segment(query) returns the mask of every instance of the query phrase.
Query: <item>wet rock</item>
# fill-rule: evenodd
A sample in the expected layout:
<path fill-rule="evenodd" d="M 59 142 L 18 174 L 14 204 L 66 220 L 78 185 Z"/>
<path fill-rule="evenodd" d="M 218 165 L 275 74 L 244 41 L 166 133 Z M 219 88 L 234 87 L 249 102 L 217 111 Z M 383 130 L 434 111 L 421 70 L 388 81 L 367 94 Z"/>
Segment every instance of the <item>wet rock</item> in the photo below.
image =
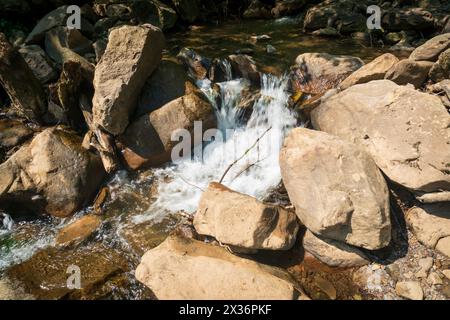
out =
<path fill-rule="evenodd" d="M 233 78 L 243 78 L 248 80 L 256 86 L 259 86 L 261 81 L 260 74 L 252 57 L 245 55 L 229 55 L 228 59 L 231 65 L 232 70 Z"/>
<path fill-rule="evenodd" d="M 409 59 L 415 61 L 427 61 L 436 62 L 438 59 L 440 54 L 446 50 L 450 48 L 450 33 L 446 33 L 435 37 L 429 40 L 425 43 L 414 50 L 410 55 Z"/>
<path fill-rule="evenodd" d="M 332 27 L 325 27 L 327 28 L 322 28 L 314 31 L 313 33 L 312 31 L 312 35 L 316 36 L 329 37 L 340 37 L 341 35 L 338 30 Z"/>
<path fill-rule="evenodd" d="M 200 4 L 198 0 L 171 0 L 175 8 L 179 15 L 182 20 L 188 23 L 192 23 L 196 21 L 200 14 Z"/>
<path fill-rule="evenodd" d="M 385 79 L 390 80 L 400 85 L 412 84 L 416 88 L 420 88 L 428 77 L 428 74 L 433 64 L 432 62 L 424 61 L 415 61 L 408 59 L 406 59 L 399 62 L 392 67 L 385 75 Z"/>
<path fill-rule="evenodd" d="M 389 214 L 389 196 L 386 183 L 375 163 L 367 153 L 355 145 L 344 141 L 337 137 L 325 133 L 307 129 L 299 128 L 293 130 L 285 140 L 280 155 L 280 164 L 283 181 L 290 198 L 302 223 L 313 232 L 324 237 L 345 242 L 352 245 L 372 250 L 385 247 L 389 244 L 391 237 L 391 228 Z"/>
<path fill-rule="evenodd" d="M 19 121 L 7 119 L 0 119 L 0 147 L 4 149 L 8 150 L 12 148 L 21 144 L 33 134 L 33 130 L 28 127 Z"/>
<path fill-rule="evenodd" d="M 423 300 L 423 290 L 419 282 L 411 281 L 403 281 L 397 283 L 395 289 L 397 294 L 402 297 L 411 300 Z"/>
<path fill-rule="evenodd" d="M 95 194 L 99 185 L 103 179 L 104 173 L 99 157 L 81 148 L 81 139 L 70 132 L 56 128 L 51 128 L 45 130 L 34 138 L 30 144 L 22 147 L 0 166 L 0 207 L 15 211 L 29 211 L 39 213 L 45 212 L 54 216 L 63 217 L 69 216 L 86 204 Z"/>
<path fill-rule="evenodd" d="M 272 18 L 271 7 L 271 6 L 266 4 L 263 2 L 259 0 L 252 0 L 248 8 L 244 11 L 243 16 L 246 19 L 268 19 Z"/>
<path fill-rule="evenodd" d="M 423 208 L 415 207 L 409 210 L 405 216 L 407 224 L 419 241 L 426 246 L 439 251 L 450 258 L 450 206 L 446 203 L 442 203 L 440 204 L 435 204 L 424 206 Z"/>
<path fill-rule="evenodd" d="M 396 8 L 394 9 L 388 10 L 383 13 L 381 23 L 383 28 L 390 31 L 413 30 L 421 31 L 428 30 L 433 30 L 435 22 L 433 17 L 431 13 L 420 8 L 410 8 L 400 9 Z"/>
<path fill-rule="evenodd" d="M 291 85 L 292 89 L 295 93 L 300 92 L 312 94 L 320 94 L 337 86 L 344 79 L 364 65 L 363 61 L 359 58 L 348 56 L 335 56 L 324 53 L 304 53 L 306 54 L 299 55 L 296 60 L 296 66 L 292 68 L 291 77 Z"/>
<path fill-rule="evenodd" d="M 272 15 L 276 18 L 279 18 L 285 16 L 291 16 L 299 14 L 304 7 L 307 1 L 303 0 L 276 0 L 275 2 L 275 6 L 271 11 Z"/>
<path fill-rule="evenodd" d="M 1 277 L 3 278 L 0 278 L 0 301 L 9 300 L 33 300 L 34 298 L 32 295 L 25 293 L 23 288 L 18 284 L 5 277 Z"/>
<path fill-rule="evenodd" d="M 161 164 L 170 160 L 171 152 L 174 147 L 179 141 L 172 141 L 171 136 L 178 130 L 187 129 L 193 137 L 194 121 L 202 121 L 202 132 L 208 129 L 216 127 L 216 120 L 213 108 L 209 102 L 203 97 L 196 93 L 191 93 L 170 102 L 157 110 L 142 116 L 129 125 L 125 133 L 118 138 L 118 145 L 122 153 L 124 159 L 130 169 L 136 169 L 146 165 L 152 166 Z M 192 145 L 202 142 L 200 141 L 191 141 Z"/>
<path fill-rule="evenodd" d="M 70 246 L 82 243 L 90 237 L 100 228 L 101 224 L 101 219 L 97 216 L 92 215 L 88 215 L 79 219 L 67 226 L 60 230 L 56 238 L 56 245 L 63 247 Z"/>
<path fill-rule="evenodd" d="M 443 81 L 450 78 L 450 49 L 449 49 L 445 51 L 444 51 L 439 57 L 438 61 L 434 64 L 430 70 L 429 75 L 431 80 L 435 82 L 438 82 Z"/>
<path fill-rule="evenodd" d="M 135 273 L 137 279 L 151 289 L 160 300 L 176 299 L 199 300 L 205 299 L 224 300 L 268 299 L 285 300 L 306 298 L 299 287 L 293 281 L 289 274 L 282 270 L 238 257 L 230 253 L 226 249 L 210 245 L 197 241 L 171 236 L 162 244 L 144 255 Z"/>
<path fill-rule="evenodd" d="M 363 252 L 356 248 L 348 245 L 342 242 L 321 238 L 313 234 L 311 231 L 307 230 L 303 239 L 303 246 L 307 252 L 311 253 L 316 258 L 327 265 L 333 267 L 346 268 L 362 266 L 370 263 L 363 253 Z"/>
<path fill-rule="evenodd" d="M 19 51 L 37 79 L 44 84 L 53 81 L 57 79 L 57 73 L 53 68 L 47 57 L 45 52 L 39 46 L 33 45 L 20 48 Z"/>
<path fill-rule="evenodd" d="M 26 40 L 26 44 L 40 44 L 44 39 L 46 32 L 56 27 L 66 26 L 68 17 L 72 14 L 71 12 L 67 13 L 68 6 L 62 6 L 52 11 L 42 18 L 34 28 L 28 36 Z M 89 35 L 93 33 L 93 26 L 82 15 L 81 20 L 81 31 L 86 34 Z"/>
<path fill-rule="evenodd" d="M 12 267 L 6 273 L 8 278 L 21 284 L 25 289 L 26 293 L 31 294 L 34 298 L 47 300 L 64 299 L 98 299 L 113 298 L 116 294 L 114 288 L 111 284 L 116 280 L 119 275 L 128 270 L 127 261 L 123 258 L 122 254 L 114 250 L 99 244 L 89 247 L 81 247 L 76 249 L 64 250 L 53 248 L 44 249 L 35 254 L 27 261 Z M 68 283 L 69 276 L 75 271 L 78 266 L 81 278 L 81 289 L 69 288 Z"/>
<path fill-rule="evenodd" d="M 364 84 L 356 85 L 323 101 L 320 106 L 312 111 L 311 116 L 313 127 L 318 130 L 324 131 L 355 143 L 366 150 L 373 158 L 381 170 L 393 181 L 410 189 L 420 196 L 426 193 L 439 193 L 450 189 L 450 178 L 448 174 L 446 164 L 450 162 L 450 130 L 448 126 L 450 120 L 450 116 L 438 97 L 417 91 L 407 86 L 399 86 L 389 80 L 379 80 Z"/>
<path fill-rule="evenodd" d="M 4 88 L 10 99 L 12 107 L 21 115 L 33 121 L 40 122 L 42 117 L 47 109 L 45 94 L 38 79 L 35 76 L 30 68 L 21 55 L 7 40 L 4 34 L 0 32 L 0 85 Z"/>
<path fill-rule="evenodd" d="M 183 96 L 185 92 L 185 84 L 188 79 L 188 77 L 182 65 L 172 60 L 164 59 L 161 62 L 150 78 L 148 78 L 141 92 L 141 94 L 136 112 L 136 116 L 140 116 L 153 111 L 163 106 L 171 101 Z"/>
<path fill-rule="evenodd" d="M 130 116 L 135 110 L 139 94 L 147 79 L 157 67 L 161 59 L 162 50 L 164 46 L 164 37 L 160 29 L 149 25 L 141 26 L 124 26 L 110 31 L 108 45 L 102 59 L 96 67 L 94 79 L 93 118 L 95 125 L 101 127 L 111 134 L 116 135 L 123 133 L 128 125 Z"/>
<path fill-rule="evenodd" d="M 193 50 L 188 48 L 182 48 L 177 56 L 188 72 L 193 78 L 201 80 L 205 79 L 208 75 L 209 71 L 211 67 L 211 63 L 210 59 L 203 57 Z"/>
<path fill-rule="evenodd" d="M 395 64 L 399 62 L 398 58 L 388 52 L 375 59 L 369 63 L 363 66 L 348 77 L 338 86 L 342 89 L 346 89 L 351 86 L 357 84 L 366 83 L 375 80 L 379 80 L 384 79 L 386 74 Z"/>
<path fill-rule="evenodd" d="M 222 243 L 242 248 L 253 249 L 284 250 L 289 250 L 294 245 L 298 229 L 297 219 L 295 214 L 280 207 L 265 204 L 252 197 L 236 192 L 218 183 L 211 183 L 208 188 L 202 195 L 197 212 L 194 218 L 194 226 L 198 234 L 212 236 Z"/>

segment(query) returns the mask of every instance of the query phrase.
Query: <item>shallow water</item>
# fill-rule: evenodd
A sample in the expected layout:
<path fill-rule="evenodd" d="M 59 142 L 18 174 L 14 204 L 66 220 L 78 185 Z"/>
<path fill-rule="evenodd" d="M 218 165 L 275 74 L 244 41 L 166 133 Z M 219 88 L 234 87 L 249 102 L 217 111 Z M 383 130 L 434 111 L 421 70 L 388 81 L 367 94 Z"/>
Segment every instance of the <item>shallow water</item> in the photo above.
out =
<path fill-rule="evenodd" d="M 175 227 L 180 220 L 179 212 L 190 214 L 195 212 L 201 193 L 211 181 L 218 181 L 231 162 L 242 157 L 230 170 L 223 183 L 236 190 L 263 199 L 280 181 L 278 154 L 283 139 L 290 129 L 301 124 L 287 107 L 288 95 L 285 89 L 286 84 L 283 74 L 293 63 L 297 55 L 306 52 L 326 52 L 332 54 L 356 55 L 367 62 L 386 51 L 379 48 L 367 48 L 352 39 L 340 39 L 318 38 L 302 34 L 297 20 L 290 18 L 273 21 L 230 22 L 220 26 L 195 28 L 190 31 L 167 35 L 167 55 L 175 57 L 181 47 L 189 47 L 210 58 L 223 57 L 246 48 L 251 49 L 253 57 L 264 72 L 276 74 L 263 76 L 262 95 L 255 103 L 253 112 L 248 122 L 244 124 L 240 121 L 240 115 L 234 107 L 239 101 L 240 93 L 245 87 L 245 81 L 237 80 L 221 83 L 221 107 L 215 106 L 220 130 L 226 139 L 219 139 L 205 145 L 201 158 L 197 157 L 157 169 L 137 173 L 117 172 L 108 183 L 110 195 L 104 206 L 102 217 L 105 226 L 100 234 L 94 240 L 113 250 L 121 252 L 128 262 L 130 271 L 128 275 L 130 279 L 142 253 L 161 242 L 167 233 Z M 12 266 L 27 260 L 38 250 L 54 246 L 56 231 L 82 215 L 92 212 L 92 208 L 87 208 L 70 219 L 50 218 L 32 221 L 13 221 L 6 219 L 0 227 L 0 274 Z M 142 288 L 132 285 L 122 298 L 142 298 Z M 197 85 L 214 101 L 209 83 L 203 82 Z M 262 42 L 252 43 L 251 36 L 268 35 L 272 39 Z M 268 44 L 276 48 L 276 53 L 267 53 Z"/>

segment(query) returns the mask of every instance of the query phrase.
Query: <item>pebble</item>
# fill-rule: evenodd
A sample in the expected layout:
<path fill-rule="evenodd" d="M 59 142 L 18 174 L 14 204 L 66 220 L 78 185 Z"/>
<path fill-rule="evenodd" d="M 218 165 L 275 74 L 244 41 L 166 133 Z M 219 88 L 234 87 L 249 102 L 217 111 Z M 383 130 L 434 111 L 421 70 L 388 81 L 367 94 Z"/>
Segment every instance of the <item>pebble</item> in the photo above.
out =
<path fill-rule="evenodd" d="M 421 278 L 426 278 L 430 269 L 432 268 L 434 260 L 430 257 L 427 258 L 419 259 L 418 264 L 420 268 L 418 272 L 416 273 L 416 277 Z"/>
<path fill-rule="evenodd" d="M 433 272 L 428 276 L 427 281 L 428 283 L 432 285 L 442 285 L 443 283 L 443 282 L 438 273 L 434 272 Z"/>
<path fill-rule="evenodd" d="M 423 300 L 424 295 L 423 290 L 419 282 L 415 281 L 403 281 L 397 283 L 396 286 L 395 290 L 398 295 L 404 298 L 412 300 Z"/>
<path fill-rule="evenodd" d="M 267 51 L 267 53 L 272 54 L 276 52 L 277 51 L 275 47 L 271 45 L 267 45 L 266 49 Z"/>

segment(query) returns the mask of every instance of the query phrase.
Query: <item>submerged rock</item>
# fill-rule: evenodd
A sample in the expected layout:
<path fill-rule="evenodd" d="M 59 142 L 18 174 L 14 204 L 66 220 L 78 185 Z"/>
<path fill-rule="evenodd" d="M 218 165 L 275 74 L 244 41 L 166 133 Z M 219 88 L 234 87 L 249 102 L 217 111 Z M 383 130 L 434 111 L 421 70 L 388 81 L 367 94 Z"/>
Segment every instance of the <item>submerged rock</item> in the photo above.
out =
<path fill-rule="evenodd" d="M 288 250 L 294 245 L 298 230 L 298 225 L 296 215 L 280 207 L 265 204 L 252 197 L 233 191 L 218 183 L 211 183 L 201 197 L 198 209 L 194 219 L 194 227 L 199 234 L 211 236 L 215 238 L 222 243 L 242 248 L 253 249 L 284 250 Z"/>
<path fill-rule="evenodd" d="M 350 246 L 338 241 L 330 240 L 324 238 L 320 238 L 312 233 L 311 231 L 307 230 L 303 239 L 303 246 L 306 251 L 310 253 L 316 258 L 329 266 L 333 267 L 346 268 L 357 267 L 369 264 L 370 262 L 358 248 Z"/>
<path fill-rule="evenodd" d="M 94 83 L 95 92 L 93 100 L 93 118 L 95 125 L 114 135 L 122 134 L 128 125 L 130 117 L 135 110 L 139 94 L 147 79 L 153 72 L 159 64 L 164 46 L 164 37 L 160 29 L 150 25 L 141 26 L 125 26 L 115 29 L 110 32 L 107 48 L 95 70 Z"/>
<path fill-rule="evenodd" d="M 151 289 L 159 299 L 166 300 L 176 299 L 197 300 L 209 299 L 218 300 L 280 300 L 307 299 L 300 287 L 296 284 L 288 273 L 283 270 L 238 257 L 230 253 L 226 249 L 193 240 L 171 236 L 162 244 L 156 248 L 147 252 L 143 257 L 135 273 L 137 279 Z"/>
<path fill-rule="evenodd" d="M 364 84 L 356 85 L 323 101 L 311 114 L 312 123 L 315 129 L 324 131 L 355 143 L 366 150 L 373 158 L 381 170 L 393 181 L 408 188 L 419 195 L 443 192 L 450 190 L 450 177 L 448 173 L 448 163 L 450 163 L 450 116 L 441 101 L 438 97 L 417 91 L 407 86 L 399 86 L 389 80 L 379 80 Z"/>
<path fill-rule="evenodd" d="M 60 217 L 66 217 L 78 210 L 94 197 L 98 187 L 105 175 L 99 157 L 81 148 L 81 139 L 72 133 L 58 128 L 50 128 L 37 135 L 29 144 L 22 147 L 0 166 L 0 207 L 15 211 L 42 213 L 43 212 Z"/>
<path fill-rule="evenodd" d="M 367 153 L 355 145 L 323 132 L 300 128 L 293 130 L 285 140 L 280 155 L 280 164 L 283 181 L 290 198 L 302 223 L 313 232 L 324 237 L 345 242 L 352 245 L 372 250 L 385 247 L 390 243 L 391 233 L 389 195 L 386 183 L 375 163 Z"/>
<path fill-rule="evenodd" d="M 92 215 L 88 215 L 79 219 L 67 226 L 60 230 L 56 238 L 56 244 L 59 246 L 69 246 L 73 245 L 78 244 L 86 240 L 96 232 L 100 228 L 101 224 L 101 220 L 98 216 Z"/>

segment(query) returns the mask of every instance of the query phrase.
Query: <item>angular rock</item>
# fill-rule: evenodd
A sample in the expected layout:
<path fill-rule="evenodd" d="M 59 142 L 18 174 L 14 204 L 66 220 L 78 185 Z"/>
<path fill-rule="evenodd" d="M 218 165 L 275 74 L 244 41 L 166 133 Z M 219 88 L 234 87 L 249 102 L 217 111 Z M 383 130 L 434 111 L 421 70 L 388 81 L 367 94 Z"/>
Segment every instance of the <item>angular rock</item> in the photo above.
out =
<path fill-rule="evenodd" d="M 255 249 L 282 250 L 289 250 L 294 245 L 298 230 L 297 218 L 295 214 L 280 207 L 265 204 L 252 197 L 236 192 L 218 183 L 211 183 L 201 197 L 198 209 L 194 219 L 194 227 L 199 234 L 211 236 L 215 238 L 222 243 L 235 246 L 240 248 Z"/>
<path fill-rule="evenodd" d="M 385 79 L 390 80 L 394 82 L 399 85 L 403 85 L 412 84 L 416 88 L 420 88 L 428 77 L 429 72 L 433 65 L 433 63 L 428 61 L 415 61 L 406 59 L 399 62 L 392 67 L 385 75 Z"/>
<path fill-rule="evenodd" d="M 442 53 L 439 57 L 438 61 L 434 64 L 430 70 L 429 75 L 431 80 L 437 83 L 438 82 L 443 81 L 447 79 L 450 79 L 450 49 L 448 49 Z"/>
<path fill-rule="evenodd" d="M 136 112 L 136 116 L 140 116 L 153 111 L 163 106 L 171 101 L 183 96 L 185 92 L 185 84 L 188 79 L 188 77 L 183 66 L 178 63 L 164 58 L 152 75 L 152 76 L 148 78 L 143 88 L 139 99 L 139 103 Z"/>
<path fill-rule="evenodd" d="M 448 173 L 448 163 L 450 163 L 450 116 L 438 97 L 417 91 L 407 86 L 399 86 L 389 80 L 378 80 L 365 84 L 356 85 L 323 101 L 320 106 L 312 111 L 311 116 L 313 127 L 318 130 L 324 131 L 355 143 L 366 150 L 373 158 L 381 170 L 393 181 L 410 189 L 420 196 L 426 193 L 434 193 L 450 191 L 450 177 Z"/>
<path fill-rule="evenodd" d="M 380 56 L 369 63 L 363 66 L 348 77 L 340 83 L 339 87 L 344 90 L 353 85 L 357 84 L 366 83 L 375 80 L 379 80 L 384 79 L 386 74 L 395 64 L 399 62 L 399 59 L 390 53 L 387 53 Z"/>
<path fill-rule="evenodd" d="M 185 129 L 189 131 L 192 137 L 195 121 L 201 121 L 203 131 L 216 127 L 216 120 L 213 108 L 209 102 L 204 98 L 195 93 L 191 93 L 170 102 L 164 106 L 148 114 L 142 116 L 129 125 L 125 133 L 118 138 L 118 145 L 122 152 L 123 157 L 128 166 L 132 169 L 136 169 L 146 165 L 154 166 L 169 161 L 172 149 L 180 141 L 172 141 L 170 136 L 178 130 Z M 191 141 L 193 145 L 199 141 Z"/>
<path fill-rule="evenodd" d="M 40 122 L 42 117 L 47 110 L 47 106 L 45 94 L 38 79 L 34 75 L 22 56 L 7 40 L 6 36 L 0 32 L 0 84 L 6 91 L 11 101 L 12 107 L 21 115 L 33 121 Z"/>
<path fill-rule="evenodd" d="M 303 239 L 303 246 L 305 250 L 313 255 L 317 259 L 331 267 L 348 268 L 368 265 L 370 262 L 360 250 L 355 247 L 352 247 L 341 242 L 318 237 L 308 230 L 307 230 Z"/>
<path fill-rule="evenodd" d="M 19 121 L 7 119 L 0 119 L 0 148 L 7 149 L 7 150 L 19 145 L 27 139 L 33 134 L 33 130 L 28 127 Z"/>
<path fill-rule="evenodd" d="M 69 216 L 79 209 L 94 197 L 98 187 L 104 177 L 104 173 L 99 157 L 81 148 L 81 139 L 72 133 L 58 128 L 49 128 L 36 136 L 29 145 L 25 145 L 10 157 L 7 161 L 0 165 L 0 206 L 14 212 L 27 211 L 38 213 L 45 212 L 54 216 L 61 217 Z"/>
<path fill-rule="evenodd" d="M 164 37 L 160 29 L 149 25 L 141 26 L 124 26 L 110 31 L 108 45 L 105 52 L 95 70 L 94 83 L 95 92 L 93 100 L 93 120 L 95 124 L 113 135 L 118 135 L 124 132 L 128 125 L 130 116 L 134 112 L 140 92 L 146 80 L 153 72 L 161 59 L 162 50 L 164 46 Z"/>
<path fill-rule="evenodd" d="M 243 78 L 248 80 L 256 86 L 260 86 L 260 74 L 252 57 L 245 55 L 240 54 L 238 55 L 231 55 L 227 58 L 230 62 L 232 71 L 233 78 Z"/>
<path fill-rule="evenodd" d="M 44 84 L 56 80 L 58 75 L 50 63 L 44 51 L 39 46 L 33 45 L 20 48 L 19 51 L 37 79 Z"/>
<path fill-rule="evenodd" d="M 402 297 L 411 300 L 423 300 L 424 295 L 423 290 L 420 284 L 420 282 L 412 281 L 403 281 L 397 283 L 395 289 L 397 294 Z"/>
<path fill-rule="evenodd" d="M 56 27 L 67 26 L 67 18 L 73 14 L 67 12 L 68 6 L 62 6 L 52 11 L 42 18 L 34 28 L 28 36 L 26 40 L 26 44 L 37 44 L 41 43 L 44 39 L 46 32 Z M 87 34 L 92 34 L 93 30 L 93 27 L 82 15 L 81 20 L 81 31 Z"/>
<path fill-rule="evenodd" d="M 53 46 L 48 43 L 49 39 L 48 33 L 50 33 L 52 37 L 57 37 L 58 45 L 62 47 L 70 50 L 81 56 L 83 56 L 89 53 L 94 53 L 93 45 L 92 41 L 83 36 L 79 30 L 75 29 L 70 29 L 67 27 L 58 27 L 54 28 L 46 34 L 46 51 L 50 58 L 59 63 L 63 63 L 64 59 L 60 53 L 58 46 Z"/>
<path fill-rule="evenodd" d="M 238 257 L 230 253 L 224 248 L 210 245 L 194 240 L 170 236 L 165 242 L 156 248 L 147 252 L 143 257 L 135 273 L 136 278 L 151 289 L 159 299 L 164 300 L 178 299 L 187 300 L 202 300 L 206 299 L 221 300 L 253 300 L 268 299 L 283 300 L 302 299 L 306 298 L 302 291 L 292 279 L 288 273 L 283 270 Z"/>
<path fill-rule="evenodd" d="M 186 69 L 193 78 L 201 80 L 205 79 L 208 75 L 209 71 L 211 67 L 211 63 L 210 59 L 203 57 L 193 50 L 188 48 L 182 48 L 177 56 L 177 57 L 183 64 Z"/>
<path fill-rule="evenodd" d="M 293 130 L 285 140 L 280 155 L 280 163 L 282 178 L 290 199 L 296 209 L 296 214 L 310 231 L 327 238 L 342 241 L 352 245 L 372 250 L 386 247 L 391 239 L 391 233 L 389 197 L 388 189 L 384 178 L 369 154 L 353 144 L 326 133 L 302 128 L 298 128 Z"/>
<path fill-rule="evenodd" d="M 438 59 L 440 54 L 446 50 L 450 48 L 450 33 L 446 33 L 435 37 L 429 40 L 422 45 L 415 49 L 410 55 L 409 59 L 415 61 L 427 61 L 436 62 Z"/>
<path fill-rule="evenodd" d="M 323 93 L 329 89 L 336 87 L 339 83 L 364 65 L 363 61 L 359 58 L 348 56 L 335 56 L 325 53 L 304 53 L 306 54 L 299 55 L 296 60 L 296 65 L 292 68 L 290 80 L 293 93 L 301 92 L 311 94 L 319 94 Z"/>
<path fill-rule="evenodd" d="M 101 227 L 101 220 L 98 216 L 92 215 L 88 215 L 79 219 L 67 226 L 60 230 L 56 238 L 56 245 L 64 247 L 71 246 L 82 242 L 86 240 Z"/>
<path fill-rule="evenodd" d="M 415 207 L 409 210 L 405 216 L 407 224 L 419 241 L 426 246 L 437 250 L 450 258 L 450 203 L 442 203 L 438 204 L 427 205 L 421 208 Z"/>

